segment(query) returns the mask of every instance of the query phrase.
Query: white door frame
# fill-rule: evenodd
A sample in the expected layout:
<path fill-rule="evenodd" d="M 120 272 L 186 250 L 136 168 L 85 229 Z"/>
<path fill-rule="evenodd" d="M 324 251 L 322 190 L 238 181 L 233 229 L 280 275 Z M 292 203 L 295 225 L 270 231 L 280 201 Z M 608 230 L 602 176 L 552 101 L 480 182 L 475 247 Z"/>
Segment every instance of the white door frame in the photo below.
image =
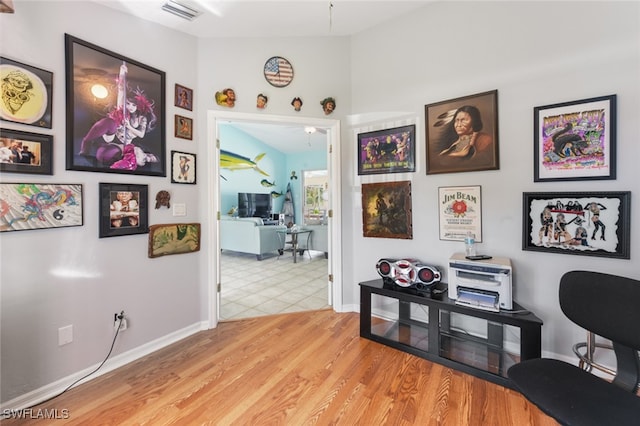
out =
<path fill-rule="evenodd" d="M 220 193 L 220 172 L 219 161 L 220 155 L 218 122 L 261 122 L 270 124 L 297 125 L 304 125 L 327 129 L 327 144 L 328 156 L 327 167 L 330 178 L 330 195 L 332 216 L 329 220 L 328 263 L 328 271 L 332 276 L 333 281 L 328 283 L 328 297 L 335 312 L 343 312 L 342 289 L 342 257 L 340 240 L 341 230 L 341 173 L 340 160 L 341 156 L 340 131 L 340 120 L 305 117 L 284 116 L 210 110 L 207 114 L 207 134 L 208 146 L 213 148 L 207 151 L 211 153 L 207 176 L 209 192 L 207 197 L 206 220 L 211 220 L 209 228 L 209 234 L 206 239 L 208 250 L 212 258 L 206 269 L 208 288 L 208 317 L 209 328 L 216 328 L 219 318 L 220 300 L 218 288 L 221 280 L 219 237 Z"/>

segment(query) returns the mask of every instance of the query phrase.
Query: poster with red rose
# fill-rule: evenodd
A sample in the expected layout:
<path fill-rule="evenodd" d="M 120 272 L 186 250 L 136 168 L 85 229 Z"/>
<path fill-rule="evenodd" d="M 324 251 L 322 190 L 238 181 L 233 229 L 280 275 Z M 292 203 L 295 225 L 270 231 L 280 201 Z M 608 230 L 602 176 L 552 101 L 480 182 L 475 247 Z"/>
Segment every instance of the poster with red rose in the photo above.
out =
<path fill-rule="evenodd" d="M 481 197 L 481 186 L 468 186 L 464 187 L 439 187 L 439 220 L 440 240 L 459 241 L 463 241 L 468 232 L 475 234 L 475 242 L 482 242 Z"/>

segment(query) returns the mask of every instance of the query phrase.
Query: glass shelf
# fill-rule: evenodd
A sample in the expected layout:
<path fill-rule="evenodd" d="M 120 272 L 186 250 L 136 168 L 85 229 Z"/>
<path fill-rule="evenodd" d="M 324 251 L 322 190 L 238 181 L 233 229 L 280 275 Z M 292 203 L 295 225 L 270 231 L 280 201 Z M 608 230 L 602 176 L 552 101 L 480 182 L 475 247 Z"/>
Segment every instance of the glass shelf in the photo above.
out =
<path fill-rule="evenodd" d="M 520 361 L 541 356 L 541 320 L 514 302 L 514 314 L 509 311 L 491 312 L 460 305 L 444 296 L 440 299 L 431 298 L 408 291 L 402 291 L 384 286 L 383 280 L 374 280 L 361 283 L 360 336 L 508 387 L 512 386 L 506 374 L 509 367 Z"/>

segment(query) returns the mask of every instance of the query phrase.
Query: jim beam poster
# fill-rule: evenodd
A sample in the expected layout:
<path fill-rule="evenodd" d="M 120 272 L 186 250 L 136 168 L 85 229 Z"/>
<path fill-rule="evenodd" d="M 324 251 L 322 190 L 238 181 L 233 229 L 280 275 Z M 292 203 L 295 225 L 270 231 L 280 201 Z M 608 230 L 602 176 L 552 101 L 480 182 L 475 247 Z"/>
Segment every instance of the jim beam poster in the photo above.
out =
<path fill-rule="evenodd" d="M 440 240 L 459 241 L 463 241 L 469 231 L 474 234 L 476 242 L 482 242 L 481 205 L 481 186 L 469 186 L 465 187 L 439 187 L 439 236 Z"/>

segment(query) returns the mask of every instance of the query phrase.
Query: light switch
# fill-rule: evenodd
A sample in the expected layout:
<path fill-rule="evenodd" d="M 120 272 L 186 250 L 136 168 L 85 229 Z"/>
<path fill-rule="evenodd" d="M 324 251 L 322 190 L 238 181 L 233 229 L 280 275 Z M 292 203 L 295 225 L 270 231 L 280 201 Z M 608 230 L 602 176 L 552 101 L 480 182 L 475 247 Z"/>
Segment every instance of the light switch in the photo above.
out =
<path fill-rule="evenodd" d="M 186 216 L 186 204 L 182 203 L 174 203 L 173 206 L 173 216 Z"/>

